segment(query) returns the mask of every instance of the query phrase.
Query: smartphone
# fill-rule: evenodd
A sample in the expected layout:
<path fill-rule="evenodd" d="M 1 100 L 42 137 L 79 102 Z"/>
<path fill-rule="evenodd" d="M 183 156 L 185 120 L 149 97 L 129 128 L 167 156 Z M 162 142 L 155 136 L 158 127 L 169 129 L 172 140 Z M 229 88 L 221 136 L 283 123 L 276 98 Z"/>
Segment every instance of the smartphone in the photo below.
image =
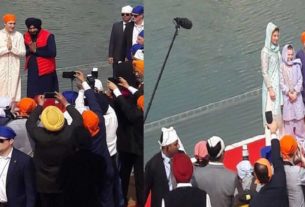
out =
<path fill-rule="evenodd" d="M 115 78 L 111 77 L 108 77 L 108 80 L 116 84 L 120 83 L 119 82 L 119 80 Z"/>
<path fill-rule="evenodd" d="M 268 124 L 271 124 L 273 120 L 272 111 L 266 111 L 265 113 L 265 117 Z"/>
<path fill-rule="evenodd" d="M 56 93 L 54 92 L 45 92 L 44 95 L 45 98 L 55 98 Z"/>
<path fill-rule="evenodd" d="M 67 78 L 74 79 L 75 77 L 73 76 L 77 73 L 73 71 L 68 71 L 70 72 L 63 72 L 62 75 L 63 78 Z"/>

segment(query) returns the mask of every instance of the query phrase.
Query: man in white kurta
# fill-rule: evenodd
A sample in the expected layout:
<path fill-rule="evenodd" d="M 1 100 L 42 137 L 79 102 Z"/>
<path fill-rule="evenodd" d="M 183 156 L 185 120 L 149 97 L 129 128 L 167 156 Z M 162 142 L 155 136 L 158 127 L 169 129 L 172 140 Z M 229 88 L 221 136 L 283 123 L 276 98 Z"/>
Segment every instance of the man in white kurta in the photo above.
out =
<path fill-rule="evenodd" d="M 4 29 L 0 30 L 0 90 L 0 96 L 6 96 L 10 97 L 14 101 L 19 101 L 21 97 L 21 90 L 20 67 L 20 58 L 25 56 L 26 51 L 25 48 L 23 35 L 15 30 L 16 17 L 12 14 L 7 14 L 3 16 Z"/>

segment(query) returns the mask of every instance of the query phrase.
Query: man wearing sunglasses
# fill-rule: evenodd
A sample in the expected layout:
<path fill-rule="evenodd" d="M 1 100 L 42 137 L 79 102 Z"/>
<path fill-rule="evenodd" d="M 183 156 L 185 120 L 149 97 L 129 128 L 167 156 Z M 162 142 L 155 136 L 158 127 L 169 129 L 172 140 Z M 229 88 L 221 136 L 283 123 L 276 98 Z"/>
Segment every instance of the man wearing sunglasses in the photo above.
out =
<path fill-rule="evenodd" d="M 132 46 L 133 45 L 137 43 L 137 39 L 139 34 L 143 29 L 144 31 L 144 7 L 141 5 L 137 5 L 137 6 L 133 8 L 132 13 L 132 22 L 131 22 L 126 25 L 126 29 L 124 31 L 123 47 L 122 54 L 122 58 L 125 59 Z"/>
<path fill-rule="evenodd" d="M 31 157 L 20 151 L 12 147 L 16 134 L 10 127 L 0 126 L 0 207 L 17 206 L 35 207 L 36 197 L 35 179 L 34 170 L 34 165 Z"/>
<path fill-rule="evenodd" d="M 116 22 L 113 24 L 109 43 L 108 63 L 113 65 L 113 76 L 115 77 L 118 62 L 122 61 L 121 55 L 122 53 L 122 44 L 124 31 L 127 23 L 131 22 L 131 13 L 133 8 L 129 5 L 122 7 L 121 11 L 122 21 Z"/>

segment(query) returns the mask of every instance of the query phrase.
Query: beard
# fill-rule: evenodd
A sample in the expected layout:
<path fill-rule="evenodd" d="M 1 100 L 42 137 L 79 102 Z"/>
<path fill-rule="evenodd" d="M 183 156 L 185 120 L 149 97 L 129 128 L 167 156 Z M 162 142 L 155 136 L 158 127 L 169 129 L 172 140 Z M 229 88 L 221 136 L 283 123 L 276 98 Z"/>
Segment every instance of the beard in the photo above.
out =
<path fill-rule="evenodd" d="M 29 32 L 30 35 L 33 42 L 36 42 L 38 34 L 40 30 L 33 32 Z"/>

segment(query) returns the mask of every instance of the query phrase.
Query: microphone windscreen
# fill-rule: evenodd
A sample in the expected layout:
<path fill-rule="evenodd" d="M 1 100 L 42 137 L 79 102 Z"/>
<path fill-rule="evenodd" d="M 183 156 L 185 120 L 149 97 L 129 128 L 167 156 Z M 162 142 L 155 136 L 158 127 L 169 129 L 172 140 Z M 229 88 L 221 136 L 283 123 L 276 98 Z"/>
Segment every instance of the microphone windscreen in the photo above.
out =
<path fill-rule="evenodd" d="M 186 29 L 191 29 L 192 27 L 192 22 L 187 18 L 175 17 L 177 18 L 174 18 L 175 21 L 177 25 L 178 25 Z"/>

